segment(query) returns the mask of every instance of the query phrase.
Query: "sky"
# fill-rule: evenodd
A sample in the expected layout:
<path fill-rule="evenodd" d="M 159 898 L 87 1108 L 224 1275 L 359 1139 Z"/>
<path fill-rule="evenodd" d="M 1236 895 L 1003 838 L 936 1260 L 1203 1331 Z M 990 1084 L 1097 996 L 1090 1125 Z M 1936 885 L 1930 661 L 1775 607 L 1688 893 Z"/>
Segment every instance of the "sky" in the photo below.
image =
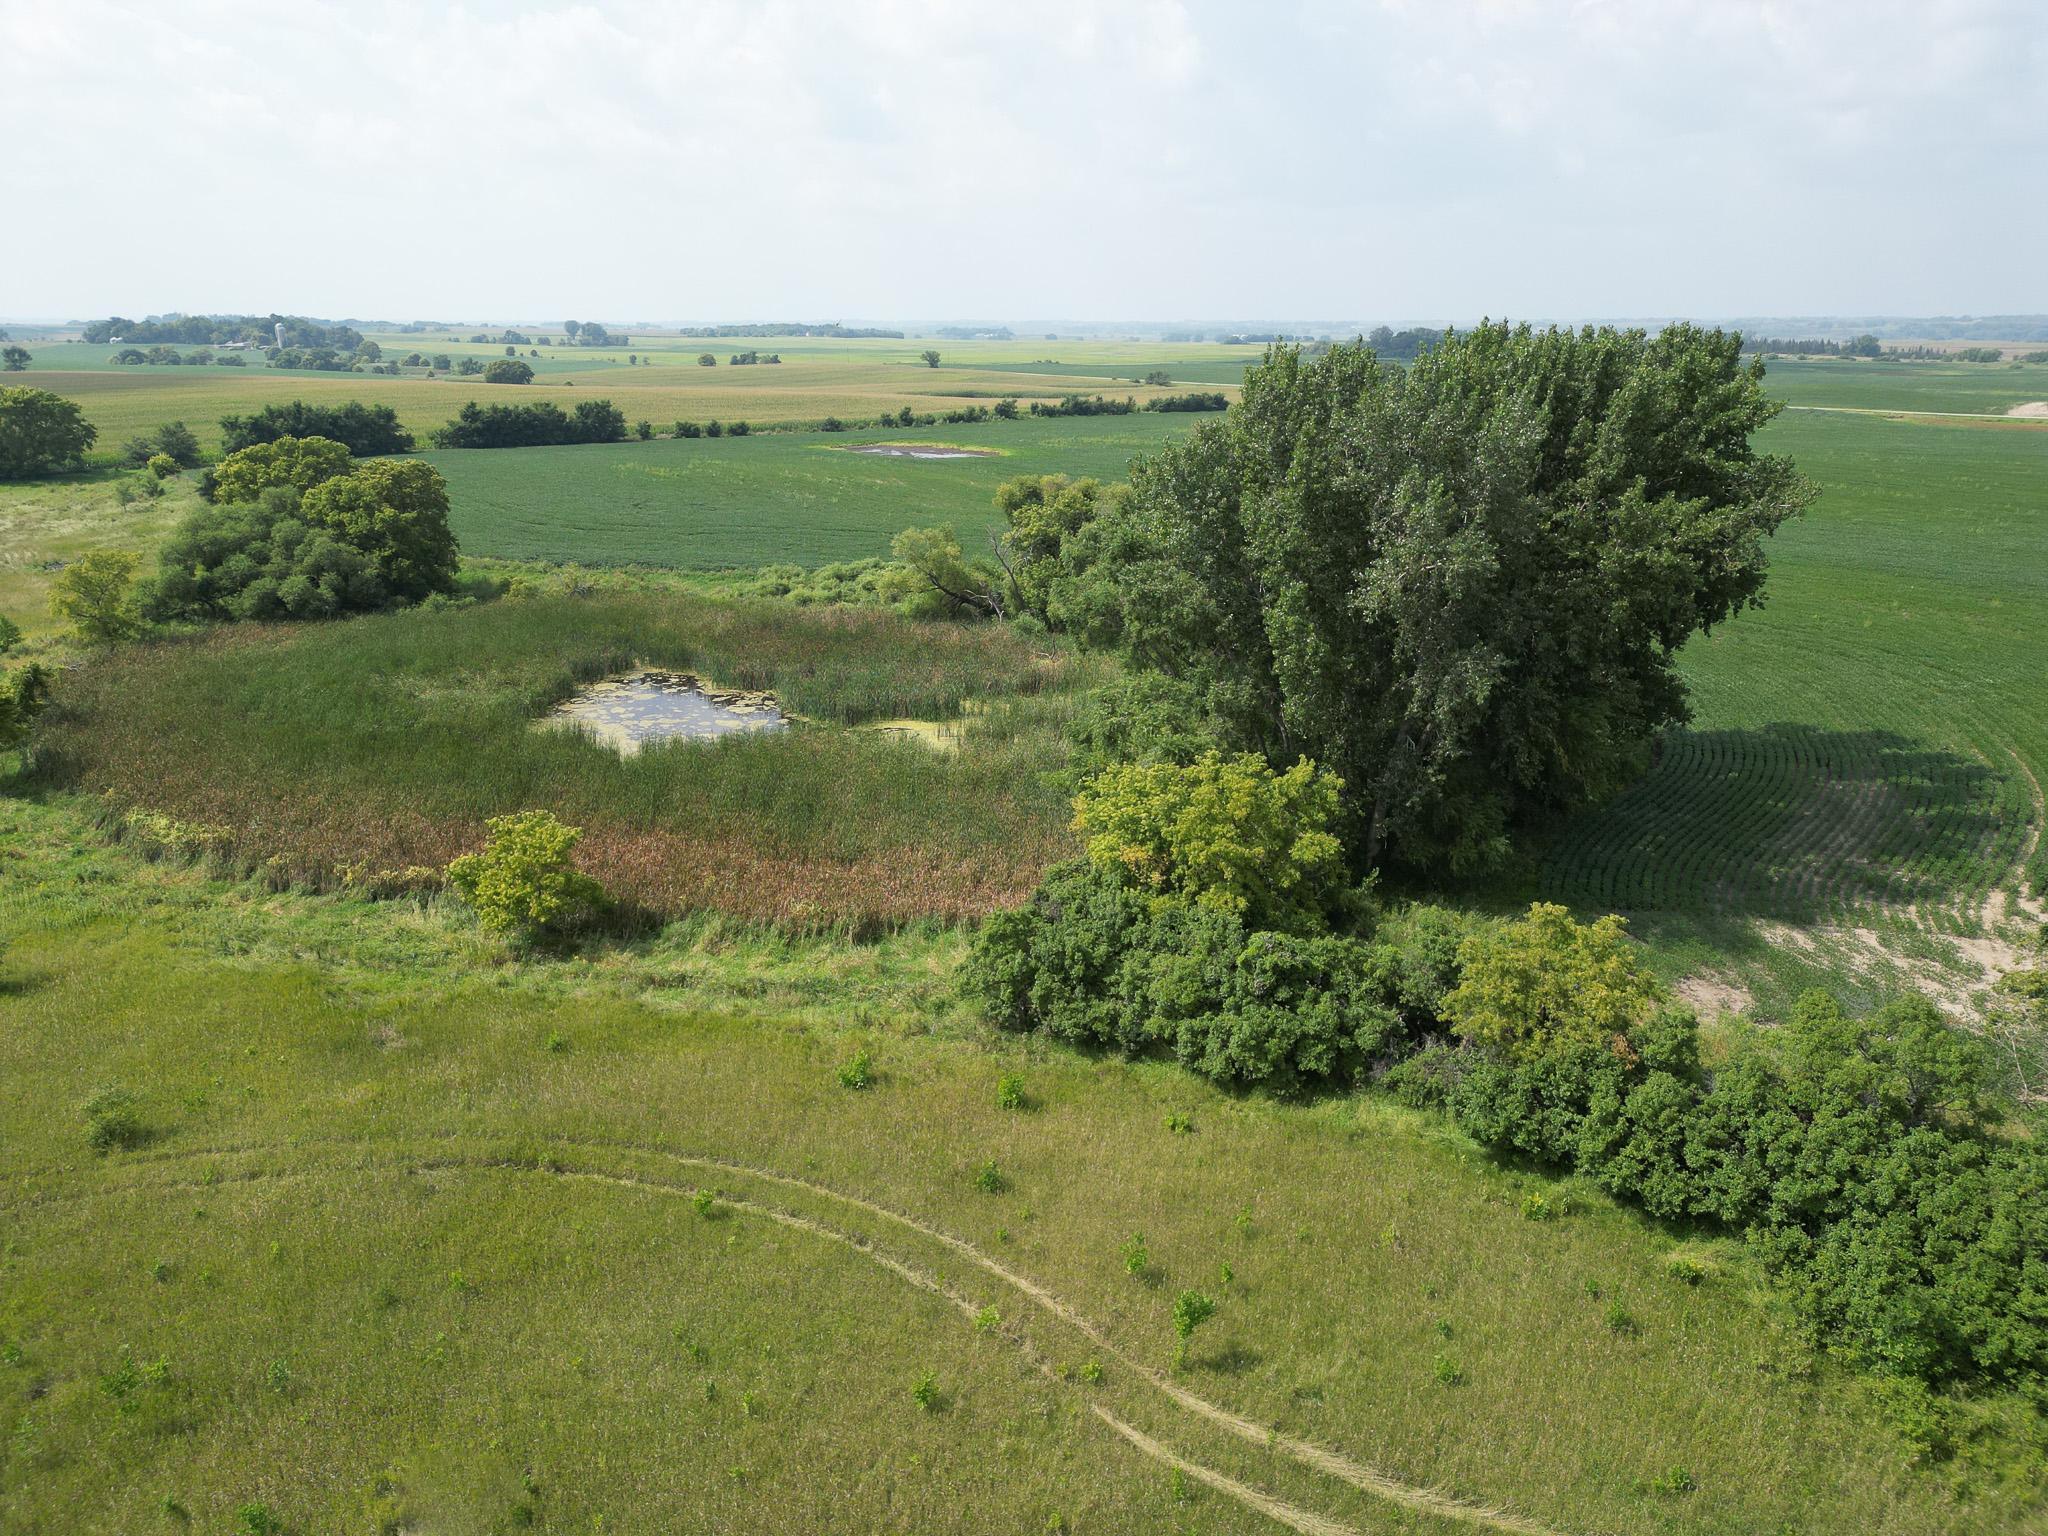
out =
<path fill-rule="evenodd" d="M 2048 304 L 2048 5 L 2039 0 L 905 0 L 476 0 L 0 0 L 0 317 L 57 318 L 248 310 L 402 320 L 1346 320 L 1439 323 L 1477 319 L 2044 312 Z"/>

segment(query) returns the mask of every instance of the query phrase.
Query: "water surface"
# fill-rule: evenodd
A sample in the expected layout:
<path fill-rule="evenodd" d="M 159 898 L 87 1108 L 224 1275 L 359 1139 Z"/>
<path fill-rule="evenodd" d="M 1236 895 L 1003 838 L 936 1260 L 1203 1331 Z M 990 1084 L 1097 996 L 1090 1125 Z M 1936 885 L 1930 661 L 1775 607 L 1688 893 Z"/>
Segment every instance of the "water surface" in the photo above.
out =
<path fill-rule="evenodd" d="M 692 674 L 645 668 L 627 675 L 591 684 L 551 712 L 547 722 L 581 729 L 630 757 L 646 742 L 674 739 L 709 740 L 737 733 L 782 729 L 789 723 L 771 695 L 713 688 Z"/>

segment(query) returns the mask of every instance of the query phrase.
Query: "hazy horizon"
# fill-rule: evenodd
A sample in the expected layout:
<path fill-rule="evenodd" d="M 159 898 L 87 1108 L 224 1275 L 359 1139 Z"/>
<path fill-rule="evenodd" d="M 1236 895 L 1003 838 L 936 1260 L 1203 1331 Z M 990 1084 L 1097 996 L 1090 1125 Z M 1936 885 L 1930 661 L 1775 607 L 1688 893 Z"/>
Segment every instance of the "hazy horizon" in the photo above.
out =
<path fill-rule="evenodd" d="M 241 0 L 0 0 L 0 122 L 26 151 L 0 162 L 0 193 L 18 229 L 0 273 L 0 311 L 24 320 L 249 310 L 470 324 L 562 315 L 716 322 L 1009 315 L 1125 316 L 1131 325 L 1289 312 L 1429 324 L 1501 314 L 1529 318 L 1998 315 L 2040 312 L 2048 209 L 2025 193 L 2048 161 L 2048 21 L 2021 0 L 1786 4 L 1681 0 L 1655 7 L 1539 0 L 1311 0 L 1256 10 L 1163 0 L 1113 9 L 1053 0 L 1024 12 L 931 3 L 663 5 L 634 0 L 496 6 L 324 2 L 282 10 Z"/>

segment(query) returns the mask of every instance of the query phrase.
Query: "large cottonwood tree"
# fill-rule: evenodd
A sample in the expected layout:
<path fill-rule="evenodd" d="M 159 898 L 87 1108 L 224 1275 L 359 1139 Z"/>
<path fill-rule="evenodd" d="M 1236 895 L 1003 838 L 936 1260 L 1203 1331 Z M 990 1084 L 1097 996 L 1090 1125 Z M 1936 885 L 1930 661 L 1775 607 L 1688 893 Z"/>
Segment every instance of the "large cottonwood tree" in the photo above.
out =
<path fill-rule="evenodd" d="M 1500 859 L 1518 822 L 1609 793 L 1643 768 L 1654 733 L 1688 717 L 1675 654 L 1688 638 L 1761 599 L 1765 541 L 1812 493 L 1787 459 L 1757 452 L 1752 435 L 1780 409 L 1763 391 L 1761 361 L 1743 362 L 1738 335 L 1678 325 L 1660 332 L 1535 330 L 1495 323 L 1448 336 L 1403 369 L 1384 364 L 1368 347 L 1340 346 L 1317 358 L 1283 347 L 1247 375 L 1241 404 L 1133 468 L 1132 495 L 1068 545 L 1069 572 L 1051 606 L 1087 635 L 1121 645 L 1133 659 L 1194 683 L 1233 737 L 1283 764 L 1307 754 L 1344 778 L 1353 849 L 1362 861 L 1477 867 Z"/>

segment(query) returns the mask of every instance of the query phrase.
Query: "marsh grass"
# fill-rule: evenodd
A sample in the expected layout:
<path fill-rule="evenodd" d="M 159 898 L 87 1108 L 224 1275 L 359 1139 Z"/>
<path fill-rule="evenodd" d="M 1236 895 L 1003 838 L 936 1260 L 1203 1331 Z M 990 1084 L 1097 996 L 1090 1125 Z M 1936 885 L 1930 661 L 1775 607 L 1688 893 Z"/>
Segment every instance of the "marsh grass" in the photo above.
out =
<path fill-rule="evenodd" d="M 674 595 L 543 598 L 289 628 L 244 627 L 104 654 L 67 676 L 37 753 L 41 781 L 96 792 L 121 827 L 201 828 L 209 850 L 228 866 L 263 870 L 279 884 L 403 886 L 478 845 L 487 816 L 540 807 L 585 830 L 576 863 L 622 902 L 660 917 L 707 910 L 804 929 L 867 933 L 917 919 L 964 920 L 1019 897 L 1067 846 L 1064 797 L 1051 782 L 1073 691 L 1094 669 L 1003 628 L 911 623 L 889 615 Z M 698 673 L 724 686 L 768 690 L 808 724 L 708 743 L 654 743 L 629 759 L 575 732 L 534 726 L 581 685 L 641 663 Z M 912 742 L 833 727 L 878 719 L 956 715 L 977 705 L 963 750 L 940 755 Z"/>

